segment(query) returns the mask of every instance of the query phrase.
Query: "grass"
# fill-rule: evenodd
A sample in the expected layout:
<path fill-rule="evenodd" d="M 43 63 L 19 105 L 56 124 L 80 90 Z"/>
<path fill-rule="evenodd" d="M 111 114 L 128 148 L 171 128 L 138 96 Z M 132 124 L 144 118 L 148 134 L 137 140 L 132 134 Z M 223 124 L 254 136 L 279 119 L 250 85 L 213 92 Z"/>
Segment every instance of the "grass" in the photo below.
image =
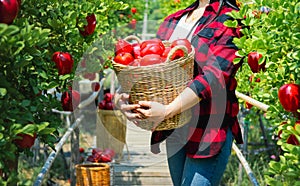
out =
<path fill-rule="evenodd" d="M 270 155 L 277 154 L 275 146 L 275 142 L 272 140 L 273 128 L 269 122 L 262 117 L 262 123 L 264 127 L 266 138 L 267 136 L 269 146 L 274 148 L 269 151 L 265 150 L 264 141 L 262 130 L 260 127 L 259 118 L 260 115 L 253 111 L 249 111 L 251 112 L 246 116 L 249 121 L 249 124 L 243 126 L 248 128 L 248 141 L 247 146 L 248 152 L 246 158 L 249 165 L 259 185 L 266 185 L 264 177 L 265 172 L 268 170 L 268 164 L 270 160 Z M 239 180 L 240 169 L 241 165 L 240 166 L 239 160 L 234 151 L 230 158 L 224 175 L 222 179 L 222 185 L 229 186 L 245 186 L 252 185 L 248 177 L 248 176 L 243 167 L 242 168 L 242 175 Z M 239 147 L 242 151 L 243 147 L 241 144 Z"/>
<path fill-rule="evenodd" d="M 233 153 L 229 160 L 225 173 L 222 179 L 222 185 L 231 186 L 247 186 L 252 185 L 243 167 L 242 168 L 242 176 L 240 182 L 239 180 L 240 166 L 239 161 L 237 156 Z M 262 155 L 256 155 L 248 159 L 249 166 L 250 166 L 257 181 L 260 185 L 265 185 L 264 174 L 268 167 L 268 156 Z"/>

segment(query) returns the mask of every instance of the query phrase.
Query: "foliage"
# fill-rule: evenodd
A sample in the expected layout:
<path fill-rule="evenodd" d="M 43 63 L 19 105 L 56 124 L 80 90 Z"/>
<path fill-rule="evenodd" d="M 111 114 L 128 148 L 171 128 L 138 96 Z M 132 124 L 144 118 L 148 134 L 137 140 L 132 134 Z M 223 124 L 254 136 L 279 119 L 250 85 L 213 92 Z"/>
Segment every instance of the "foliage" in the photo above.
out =
<path fill-rule="evenodd" d="M 1 69 L 0 76 L 1 80 L 0 85 L 0 105 L 2 113 L 0 117 L 0 146 L 2 152 L 0 156 L 0 165 L 2 182 L 14 185 L 18 180 L 13 178 L 15 170 L 9 166 L 9 162 L 15 164 L 19 154 L 24 152 L 28 155 L 31 155 L 29 149 L 20 149 L 14 144 L 14 140 L 18 138 L 16 134 L 23 133 L 33 135 L 35 132 L 41 141 L 53 147 L 57 140 L 59 134 L 58 130 L 62 125 L 60 118 L 53 114 L 51 109 L 62 109 L 58 95 L 72 85 L 72 82 L 75 77 L 75 70 L 83 56 L 95 40 L 99 39 L 99 36 L 109 33 L 116 25 L 118 18 L 115 12 L 129 8 L 126 4 L 122 2 L 103 0 L 81 0 L 80 2 L 72 0 L 62 2 L 57 0 L 23 0 L 17 17 L 12 25 L 0 24 L 0 63 Z M 52 54 L 57 51 L 69 52 L 72 56 L 75 64 L 72 73 L 64 75 L 59 75 L 54 63 L 51 59 Z M 97 20 L 97 24 L 95 32 L 91 36 L 84 37 L 79 34 L 78 28 L 86 24 L 85 17 L 91 13 L 95 13 Z M 87 67 L 88 71 L 90 66 L 98 65 L 94 72 L 100 72 L 103 68 L 103 62 L 99 59 Z M 107 39 L 112 41 L 111 37 L 107 36 Z M 54 94 L 48 91 L 54 89 Z"/>
<path fill-rule="evenodd" d="M 183 9 L 187 7 L 192 4 L 196 0 L 189 0 L 185 1 L 177 0 L 160 0 L 159 2 L 160 6 L 160 10 L 164 16 L 164 17 L 181 9 Z"/>
<path fill-rule="evenodd" d="M 238 85 L 238 91 L 249 95 L 255 99 L 260 101 L 270 106 L 265 116 L 275 128 L 274 133 L 277 137 L 279 130 L 283 131 L 277 143 L 281 148 L 282 152 L 278 162 L 274 161 L 270 162 L 266 177 L 267 184 L 274 185 L 290 185 L 299 184 L 299 172 L 300 168 L 299 159 L 299 146 L 288 144 L 286 139 L 293 133 L 299 141 L 300 139 L 299 130 L 294 128 L 295 123 L 298 119 L 297 114 L 285 111 L 281 105 L 278 98 L 278 89 L 284 84 L 294 82 L 292 83 L 300 84 L 299 66 L 300 56 L 299 48 L 300 40 L 299 34 L 300 28 L 299 22 L 300 18 L 300 3 L 295 0 L 290 1 L 278 0 L 272 1 L 260 0 L 256 0 L 254 4 L 243 4 L 239 13 L 230 13 L 234 20 L 228 21 L 226 25 L 236 27 L 241 24 L 241 31 L 244 35 L 239 39 L 235 39 L 234 42 L 239 48 L 238 54 L 241 58 L 243 62 L 242 69 L 237 73 Z M 247 63 L 247 54 L 254 50 L 263 55 L 259 62 L 261 64 L 265 63 L 267 70 L 256 73 L 252 73 Z M 288 123 L 281 125 L 284 120 Z M 234 62 L 238 63 L 240 59 L 238 59 Z M 259 78 L 261 81 L 254 81 Z"/>

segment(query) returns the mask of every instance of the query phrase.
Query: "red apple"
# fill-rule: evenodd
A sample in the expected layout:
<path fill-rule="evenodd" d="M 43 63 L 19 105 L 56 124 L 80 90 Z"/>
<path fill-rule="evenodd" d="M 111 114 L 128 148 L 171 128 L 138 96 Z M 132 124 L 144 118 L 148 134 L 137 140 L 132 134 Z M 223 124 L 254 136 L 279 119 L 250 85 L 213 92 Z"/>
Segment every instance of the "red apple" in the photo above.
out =
<path fill-rule="evenodd" d="M 289 144 L 290 144 L 298 146 L 300 145 L 300 143 L 294 134 L 292 134 L 288 137 L 287 142 Z"/>
<path fill-rule="evenodd" d="M 103 100 L 99 102 L 101 103 L 98 104 L 98 108 L 101 109 L 105 109 L 106 102 L 107 101 Z"/>
<path fill-rule="evenodd" d="M 133 46 L 128 42 L 123 39 L 119 39 L 115 45 L 115 55 L 118 55 L 120 53 L 130 53 L 130 55 L 133 51 Z"/>
<path fill-rule="evenodd" d="M 296 110 L 300 108 L 300 86 L 296 84 L 290 83 L 288 84 L 286 84 L 280 87 L 278 94 L 279 100 L 284 109 L 288 111 L 293 112 L 298 111 Z"/>
<path fill-rule="evenodd" d="M 80 153 L 84 153 L 85 152 L 84 148 L 80 147 L 79 150 Z"/>
<path fill-rule="evenodd" d="M 92 90 L 95 92 L 99 91 L 100 87 L 100 83 L 98 82 L 92 82 L 91 87 L 92 85 Z"/>
<path fill-rule="evenodd" d="M 31 148 L 33 145 L 35 141 L 37 135 L 35 134 L 32 136 L 28 134 L 21 133 L 16 135 L 22 138 L 14 140 L 14 142 L 18 147 L 23 149 L 27 148 Z"/>
<path fill-rule="evenodd" d="M 132 19 L 130 23 L 130 25 L 132 29 L 136 29 L 136 23 L 137 23 L 136 19 Z"/>
<path fill-rule="evenodd" d="M 97 23 L 95 14 L 91 14 L 87 16 L 86 15 L 86 20 L 88 24 L 86 25 L 84 25 L 83 29 L 81 29 L 83 28 L 79 29 L 81 35 L 85 37 L 86 36 L 92 35 L 94 32 L 96 27 L 96 23 Z"/>
<path fill-rule="evenodd" d="M 62 107 L 64 111 L 72 111 L 76 109 L 80 103 L 80 93 L 77 91 L 73 90 L 69 90 L 67 91 L 62 94 L 61 101 Z"/>
<path fill-rule="evenodd" d="M 71 73 L 73 66 L 74 62 L 71 55 L 67 52 L 55 52 L 52 56 L 52 61 L 54 61 L 56 65 L 57 70 L 58 68 L 59 75 L 63 75 Z"/>
<path fill-rule="evenodd" d="M 132 6 L 131 11 L 134 15 L 137 11 L 138 10 L 134 7 L 133 8 Z"/>
<path fill-rule="evenodd" d="M 248 55 L 248 64 L 250 67 L 252 72 L 255 73 L 259 72 L 260 69 L 259 64 L 259 59 L 263 56 L 257 52 L 250 52 Z"/>
<path fill-rule="evenodd" d="M 0 23 L 11 24 L 13 22 L 17 15 L 19 10 L 19 5 L 18 0 L 0 0 Z"/>
<path fill-rule="evenodd" d="M 119 53 L 115 56 L 114 61 L 117 63 L 125 65 L 128 65 L 134 61 L 134 58 L 131 53 L 130 53 L 123 52 Z"/>
<path fill-rule="evenodd" d="M 160 56 L 161 55 L 155 54 L 150 54 L 143 56 L 140 62 L 140 66 L 146 66 L 150 65 L 159 64 L 165 62 L 165 59 Z"/>
<path fill-rule="evenodd" d="M 112 157 L 114 157 L 115 153 L 116 152 L 112 149 L 109 148 L 105 149 L 103 153 L 106 154 L 108 154 Z"/>
<path fill-rule="evenodd" d="M 98 148 L 93 148 L 92 151 L 92 155 L 99 154 L 100 154 L 104 151 L 102 149 Z"/>
<path fill-rule="evenodd" d="M 250 109 L 254 106 L 248 102 L 245 102 L 245 107 L 248 109 Z"/>
<path fill-rule="evenodd" d="M 114 106 L 112 102 L 106 102 L 105 109 L 108 110 L 113 110 L 114 108 Z"/>
<path fill-rule="evenodd" d="M 106 102 L 111 102 L 113 97 L 114 96 L 110 93 L 106 93 L 104 96 L 104 100 L 108 101 Z"/>
<path fill-rule="evenodd" d="M 133 50 L 133 55 L 135 59 L 137 59 L 141 58 L 141 53 L 140 44 L 138 43 L 134 43 L 132 44 Z"/>

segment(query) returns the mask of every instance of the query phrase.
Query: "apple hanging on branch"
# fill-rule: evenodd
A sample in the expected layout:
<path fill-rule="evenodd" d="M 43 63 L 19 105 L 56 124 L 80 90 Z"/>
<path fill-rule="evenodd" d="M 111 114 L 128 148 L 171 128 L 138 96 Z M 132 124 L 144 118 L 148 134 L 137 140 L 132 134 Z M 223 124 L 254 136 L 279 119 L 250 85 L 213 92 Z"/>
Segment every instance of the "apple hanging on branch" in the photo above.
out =
<path fill-rule="evenodd" d="M 37 136 L 37 134 L 35 133 L 32 135 L 27 134 L 23 133 L 20 133 L 16 135 L 20 138 L 14 140 L 14 142 L 18 147 L 22 149 L 31 148 L 34 144 L 35 140 Z"/>
<path fill-rule="evenodd" d="M 17 16 L 19 9 L 20 4 L 18 0 L 0 0 L 0 23 L 11 24 Z"/>
<path fill-rule="evenodd" d="M 58 70 L 59 75 L 63 75 L 71 73 L 73 66 L 74 62 L 72 56 L 67 52 L 55 52 L 52 56 L 52 61 L 54 61 Z"/>
<path fill-rule="evenodd" d="M 62 94 L 61 101 L 62 107 L 64 111 L 71 111 L 71 112 L 77 108 L 80 103 L 80 93 L 78 91 L 74 90 L 69 90 L 67 91 Z"/>
<path fill-rule="evenodd" d="M 92 14 L 87 15 L 85 19 L 86 19 L 87 25 L 83 25 L 82 27 L 78 25 L 79 21 L 77 18 L 77 27 L 79 30 L 80 34 L 84 37 L 91 35 L 94 33 L 96 26 L 97 23 L 95 14 L 92 13 Z"/>
<path fill-rule="evenodd" d="M 136 14 L 137 10 L 136 7 L 132 7 L 131 10 L 132 14 Z"/>
<path fill-rule="evenodd" d="M 261 70 L 265 71 L 265 62 L 261 64 L 259 64 L 259 60 L 262 58 L 262 54 L 259 53 L 255 51 L 254 52 L 250 52 L 248 55 L 248 65 L 249 65 L 251 70 L 253 73 L 257 73 Z"/>
<path fill-rule="evenodd" d="M 292 112 L 296 112 L 300 107 L 300 86 L 296 84 L 292 83 L 287 83 L 289 84 L 284 84 L 284 85 L 280 87 L 278 94 L 279 100 L 281 104 L 286 111 Z"/>

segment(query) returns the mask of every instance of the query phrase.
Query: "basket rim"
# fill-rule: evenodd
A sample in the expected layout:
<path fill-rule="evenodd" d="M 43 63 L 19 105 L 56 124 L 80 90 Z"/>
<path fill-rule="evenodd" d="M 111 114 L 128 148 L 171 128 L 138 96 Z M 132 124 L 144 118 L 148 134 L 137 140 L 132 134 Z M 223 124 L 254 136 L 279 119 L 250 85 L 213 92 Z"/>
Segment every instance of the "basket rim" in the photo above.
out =
<path fill-rule="evenodd" d="M 118 66 L 122 68 L 124 69 L 122 70 L 134 70 L 143 68 L 144 69 L 162 68 L 171 64 L 173 65 L 178 64 L 184 64 L 186 61 L 186 59 L 193 57 L 195 52 L 195 49 L 192 45 L 192 50 L 186 57 L 177 59 L 170 61 L 167 60 L 166 62 L 150 65 L 144 66 L 136 66 L 126 65 L 120 64 L 114 61 L 113 59 L 111 60 L 113 65 Z"/>
<path fill-rule="evenodd" d="M 77 164 L 74 166 L 78 169 L 94 169 L 92 170 L 96 169 L 94 170 L 98 169 L 96 170 L 101 169 L 105 169 L 109 168 L 109 165 L 106 163 L 85 163 L 83 164 Z"/>

